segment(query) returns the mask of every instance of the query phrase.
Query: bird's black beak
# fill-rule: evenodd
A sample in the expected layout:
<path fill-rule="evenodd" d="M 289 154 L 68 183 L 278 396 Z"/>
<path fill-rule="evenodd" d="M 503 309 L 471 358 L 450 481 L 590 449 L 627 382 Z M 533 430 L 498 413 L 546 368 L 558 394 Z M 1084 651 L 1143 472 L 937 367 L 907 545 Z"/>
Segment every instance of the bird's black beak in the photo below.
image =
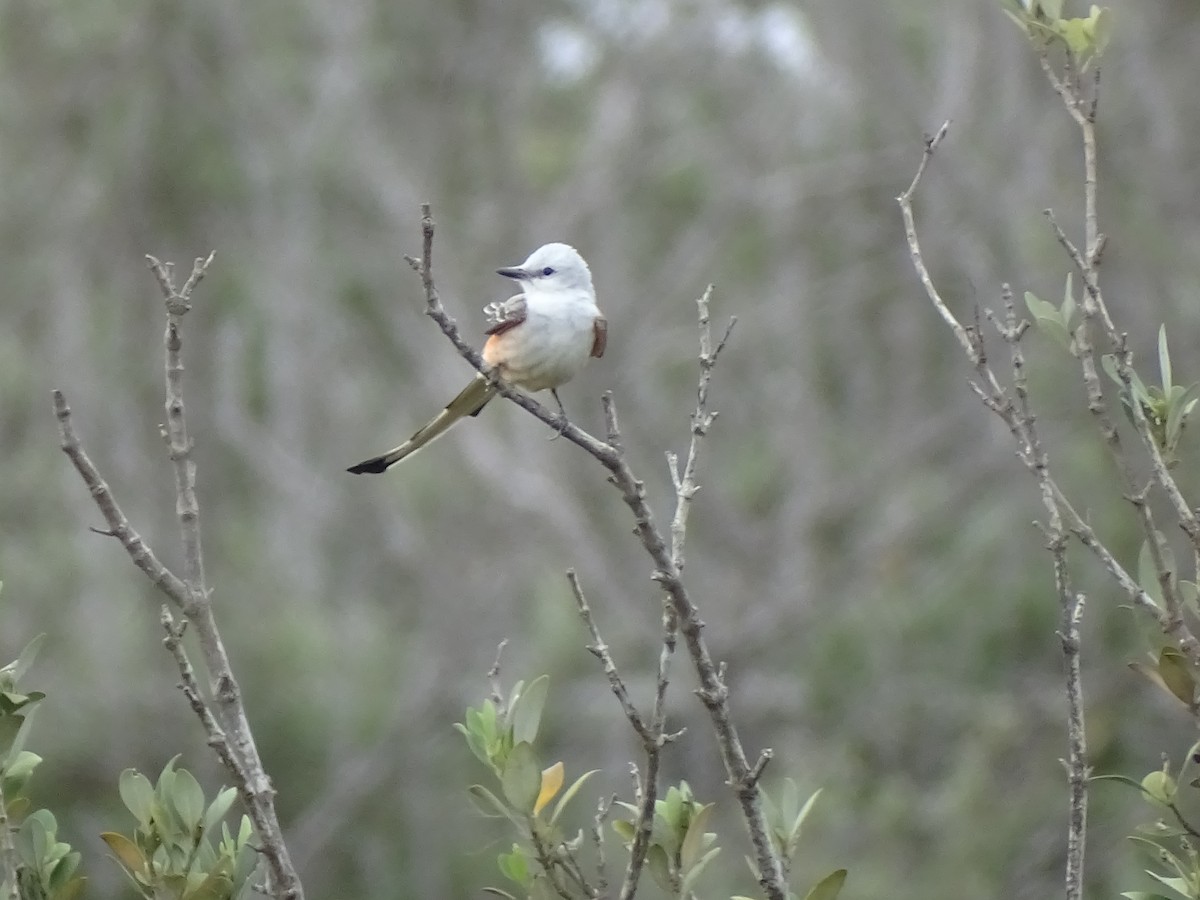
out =
<path fill-rule="evenodd" d="M 520 267 L 503 267 L 496 270 L 499 275 L 518 280 L 527 278 L 528 276 L 524 269 Z"/>

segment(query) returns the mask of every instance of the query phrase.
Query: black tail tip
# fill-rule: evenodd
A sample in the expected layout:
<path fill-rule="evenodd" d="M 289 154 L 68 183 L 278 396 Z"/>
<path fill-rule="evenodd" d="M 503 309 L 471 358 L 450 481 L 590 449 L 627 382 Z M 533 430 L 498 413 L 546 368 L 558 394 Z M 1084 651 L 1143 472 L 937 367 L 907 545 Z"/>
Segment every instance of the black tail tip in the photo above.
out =
<path fill-rule="evenodd" d="M 346 471 L 350 473 L 359 474 L 367 473 L 376 474 L 385 472 L 390 464 L 385 455 L 364 461 L 348 468 Z"/>

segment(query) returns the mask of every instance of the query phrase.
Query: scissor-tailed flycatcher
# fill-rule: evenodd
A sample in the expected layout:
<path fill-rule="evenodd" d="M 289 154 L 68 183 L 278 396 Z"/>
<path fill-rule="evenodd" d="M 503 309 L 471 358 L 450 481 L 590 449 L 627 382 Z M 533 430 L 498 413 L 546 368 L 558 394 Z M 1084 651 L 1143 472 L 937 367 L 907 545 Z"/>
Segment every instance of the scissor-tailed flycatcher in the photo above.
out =
<path fill-rule="evenodd" d="M 576 249 L 562 243 L 550 243 L 535 250 L 521 266 L 497 269 L 498 274 L 518 280 L 524 292 L 484 308 L 489 321 L 488 338 L 480 355 L 496 377 L 531 392 L 549 389 L 558 403 L 565 427 L 566 414 L 556 389 L 580 372 L 590 357 L 602 357 L 606 345 L 607 323 L 597 306 L 589 268 Z M 348 468 L 351 473 L 380 473 L 433 441 L 465 416 L 476 416 L 497 391 L 493 381 L 480 374 L 433 419 L 403 444 L 381 455 Z"/>

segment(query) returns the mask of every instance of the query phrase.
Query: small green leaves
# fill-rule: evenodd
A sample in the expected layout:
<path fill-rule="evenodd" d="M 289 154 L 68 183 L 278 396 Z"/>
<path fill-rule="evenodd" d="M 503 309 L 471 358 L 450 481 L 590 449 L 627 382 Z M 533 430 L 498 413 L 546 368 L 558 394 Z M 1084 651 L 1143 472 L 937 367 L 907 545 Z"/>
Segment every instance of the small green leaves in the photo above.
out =
<path fill-rule="evenodd" d="M 646 861 L 647 868 L 660 886 L 671 896 L 686 896 L 692 891 L 704 869 L 720 851 L 715 845 L 717 834 L 705 830 L 713 811 L 713 804 L 703 804 L 695 800 L 688 784 L 681 781 L 678 786 L 669 787 L 663 798 L 656 801 Z M 633 804 L 618 804 L 630 813 L 631 818 L 613 820 L 614 831 L 629 845 L 635 836 L 639 808 Z"/>
<path fill-rule="evenodd" d="M 821 793 L 819 789 L 809 796 L 801 806 L 798 789 L 793 779 L 786 778 L 783 784 L 778 805 L 774 803 L 766 792 L 760 792 L 768 828 L 768 833 L 776 850 L 787 865 L 794 856 L 798 846 L 803 825 Z"/>
<path fill-rule="evenodd" d="M 1063 0 L 1018 0 L 1014 9 L 1003 11 L 1039 48 L 1060 44 L 1080 62 L 1080 69 L 1084 70 L 1105 51 L 1111 39 L 1113 28 L 1111 10 L 1092 5 L 1086 18 L 1062 18 Z"/>
<path fill-rule="evenodd" d="M 466 709 L 465 723 L 456 723 L 455 727 L 464 737 L 473 755 L 499 775 L 505 771 L 509 754 L 517 743 L 531 744 L 536 739 L 548 690 L 549 676 L 542 675 L 526 686 L 520 681 L 514 686 L 507 706 L 501 711 L 491 699 L 485 699 L 479 706 Z"/>
<path fill-rule="evenodd" d="M 1028 290 L 1024 295 L 1026 305 L 1034 320 L 1035 327 L 1065 350 L 1073 354 L 1077 351 L 1073 336 L 1076 325 L 1073 321 L 1076 311 L 1076 305 L 1072 295 L 1072 285 L 1071 274 L 1067 275 L 1065 297 L 1062 307 L 1056 307 L 1051 303 L 1039 298 Z"/>
<path fill-rule="evenodd" d="M 496 863 L 505 877 L 521 886 L 528 900 L 551 900 L 560 896 L 552 880 L 578 877 L 574 856 L 583 842 L 582 832 L 567 841 L 556 824 L 567 806 L 595 771 L 583 773 L 563 792 L 567 770 L 562 760 L 542 769 L 534 746 L 548 694 L 549 678 L 543 675 L 526 684 L 520 681 L 512 688 L 506 703 L 492 698 L 466 710 L 464 721 L 454 726 L 464 737 L 472 753 L 493 772 L 499 784 L 498 792 L 476 783 L 467 790 L 472 803 L 483 817 L 508 819 L 523 843 L 513 844 L 512 851 L 499 854 Z M 486 892 L 500 897 L 513 898 L 509 892 L 491 886 Z M 544 811 L 558 797 L 548 821 Z"/>
<path fill-rule="evenodd" d="M 1106 355 L 1100 360 L 1104 370 L 1120 388 L 1121 399 L 1128 419 L 1136 426 L 1133 403 L 1138 403 L 1154 440 L 1169 469 L 1178 463 L 1176 451 L 1189 417 L 1200 399 L 1195 396 L 1200 384 L 1194 383 L 1187 387 L 1174 384 L 1165 328 L 1161 325 L 1157 344 L 1162 385 L 1147 387 L 1131 367 L 1123 368 L 1115 356 Z M 1127 374 L 1128 384 L 1123 376 Z"/>
<path fill-rule="evenodd" d="M 248 894 L 259 858 L 251 844 L 253 830 L 248 817 L 242 817 L 236 838 L 223 821 L 237 795 L 234 788 L 221 788 L 211 804 L 206 805 L 202 787 L 189 771 L 176 768 L 177 756 L 166 764 L 154 785 L 138 771 L 129 768 L 121 774 L 118 785 L 120 797 L 138 824 L 131 837 L 111 831 L 100 835 L 131 882 L 147 900 L 165 896 L 186 900 L 233 900 Z M 221 839 L 214 848 L 213 840 L 219 823 Z"/>
<path fill-rule="evenodd" d="M 48 900 L 74 900 L 82 890 L 85 879 L 73 876 L 81 857 L 67 844 L 57 840 L 57 823 L 54 816 L 47 810 L 42 809 L 30 814 L 16 831 L 13 840 L 19 864 L 19 878 L 23 884 L 22 896 L 42 897 Z"/>

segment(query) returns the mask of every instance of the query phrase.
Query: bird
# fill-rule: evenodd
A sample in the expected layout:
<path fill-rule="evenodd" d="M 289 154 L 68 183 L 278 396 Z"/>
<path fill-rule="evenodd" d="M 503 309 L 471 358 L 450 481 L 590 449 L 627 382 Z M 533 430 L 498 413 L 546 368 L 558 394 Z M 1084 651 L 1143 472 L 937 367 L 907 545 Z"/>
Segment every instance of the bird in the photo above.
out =
<path fill-rule="evenodd" d="M 348 467 L 348 473 L 382 473 L 435 440 L 466 416 L 476 416 L 497 392 L 494 378 L 532 393 L 549 390 L 558 404 L 561 421 L 560 434 L 567 426 L 567 416 L 556 389 L 578 374 L 590 359 L 603 357 L 607 341 L 607 321 L 597 306 L 590 269 L 578 251 L 567 243 L 553 242 L 537 248 L 521 265 L 496 269 L 498 274 L 517 281 L 523 292 L 483 308 L 489 325 L 481 355 L 489 374 L 480 373 L 432 420 L 415 432 L 407 441 L 383 454 Z"/>

